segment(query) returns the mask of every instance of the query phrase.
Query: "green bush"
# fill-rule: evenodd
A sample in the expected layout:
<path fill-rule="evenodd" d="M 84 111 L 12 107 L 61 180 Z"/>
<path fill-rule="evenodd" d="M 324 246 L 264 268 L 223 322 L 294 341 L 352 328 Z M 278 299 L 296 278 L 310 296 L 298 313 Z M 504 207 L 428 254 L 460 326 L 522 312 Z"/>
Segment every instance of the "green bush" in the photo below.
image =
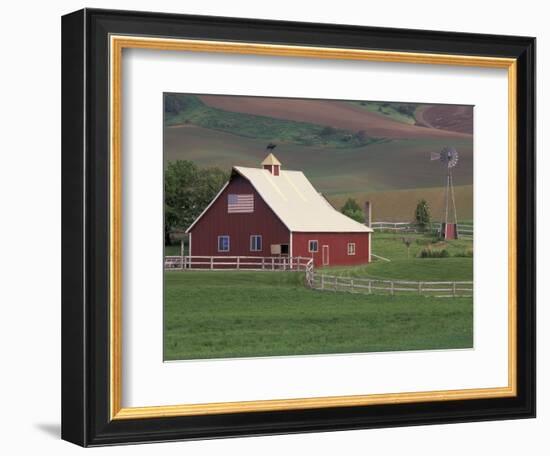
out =
<path fill-rule="evenodd" d="M 446 258 L 450 257 L 448 250 L 444 249 L 433 249 L 428 246 L 428 247 L 425 248 L 421 250 L 420 255 L 419 253 L 420 258 Z"/>

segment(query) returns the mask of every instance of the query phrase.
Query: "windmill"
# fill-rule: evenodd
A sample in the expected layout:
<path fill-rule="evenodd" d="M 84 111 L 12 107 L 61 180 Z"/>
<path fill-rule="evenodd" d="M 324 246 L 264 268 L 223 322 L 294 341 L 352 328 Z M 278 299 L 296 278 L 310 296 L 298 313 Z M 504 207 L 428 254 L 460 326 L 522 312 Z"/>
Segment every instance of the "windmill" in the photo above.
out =
<path fill-rule="evenodd" d="M 453 183 L 452 178 L 452 169 L 458 164 L 458 153 L 454 147 L 445 147 L 439 152 L 431 152 L 431 161 L 438 160 L 446 167 L 445 202 L 445 207 L 444 218 L 441 223 L 440 236 L 445 239 L 458 239 L 457 218 Z"/>

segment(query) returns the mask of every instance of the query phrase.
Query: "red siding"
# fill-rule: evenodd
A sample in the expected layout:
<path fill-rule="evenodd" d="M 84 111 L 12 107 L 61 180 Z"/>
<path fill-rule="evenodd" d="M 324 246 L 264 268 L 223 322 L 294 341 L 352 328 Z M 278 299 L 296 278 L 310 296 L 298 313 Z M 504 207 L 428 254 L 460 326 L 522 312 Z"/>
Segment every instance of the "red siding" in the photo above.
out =
<path fill-rule="evenodd" d="M 323 262 L 322 257 L 323 245 L 328 245 L 329 266 L 342 265 L 353 265 L 369 263 L 369 232 L 359 233 L 303 233 L 294 232 L 292 235 L 292 256 L 313 257 L 315 267 L 323 267 Z M 318 240 L 318 252 L 312 253 L 308 252 L 309 244 L 309 240 Z M 355 255 L 348 255 L 347 247 L 348 243 L 355 243 Z"/>
<path fill-rule="evenodd" d="M 196 256 L 271 256 L 271 244 L 289 244 L 291 235 L 286 227 L 273 212 L 247 180 L 240 176 L 234 176 L 223 192 L 191 230 L 191 255 Z M 228 194 L 254 194 L 254 213 L 228 213 L 227 207 Z M 219 235 L 230 235 L 230 252 L 218 252 L 217 239 Z M 255 234 L 262 234 L 262 251 L 250 252 L 250 236 Z"/>

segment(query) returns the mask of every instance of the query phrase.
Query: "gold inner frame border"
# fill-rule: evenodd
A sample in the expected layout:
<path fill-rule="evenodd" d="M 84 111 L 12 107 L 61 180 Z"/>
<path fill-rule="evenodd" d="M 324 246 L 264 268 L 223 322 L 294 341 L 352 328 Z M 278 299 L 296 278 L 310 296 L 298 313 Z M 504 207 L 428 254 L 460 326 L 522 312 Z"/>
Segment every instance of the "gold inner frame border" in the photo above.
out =
<path fill-rule="evenodd" d="M 491 57 L 337 48 L 266 44 L 237 42 L 197 40 L 111 35 L 109 44 L 110 60 L 110 190 L 110 295 L 109 299 L 110 331 L 109 349 L 110 353 L 110 415 L 112 420 L 185 416 L 248 412 L 292 410 L 352 406 L 513 397 L 517 395 L 517 230 L 517 65 L 516 59 Z M 327 59 L 462 66 L 507 69 L 508 81 L 508 253 L 508 386 L 502 387 L 418 392 L 299 398 L 233 402 L 169 405 L 169 406 L 122 407 L 122 254 L 122 150 L 121 137 L 122 115 L 122 53 L 124 49 L 147 49 L 163 51 L 184 51 Z"/>

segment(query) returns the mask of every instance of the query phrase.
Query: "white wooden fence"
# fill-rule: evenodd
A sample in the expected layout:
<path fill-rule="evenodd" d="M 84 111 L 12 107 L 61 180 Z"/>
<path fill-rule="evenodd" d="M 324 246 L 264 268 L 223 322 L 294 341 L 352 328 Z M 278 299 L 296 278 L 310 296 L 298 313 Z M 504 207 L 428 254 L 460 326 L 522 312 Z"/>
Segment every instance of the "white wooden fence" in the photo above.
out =
<path fill-rule="evenodd" d="M 272 271 L 305 271 L 308 266 L 313 267 L 313 262 L 311 258 L 299 257 L 268 257 L 244 256 L 166 256 L 164 265 L 165 269 L 178 270 L 251 270 L 261 271 L 263 270 Z"/>
<path fill-rule="evenodd" d="M 313 272 L 308 282 L 311 288 L 319 290 L 369 294 L 388 294 L 392 295 L 401 294 L 413 294 L 446 297 L 473 296 L 473 282 L 469 281 L 419 281 L 387 280 L 367 278 L 347 277 L 331 275 L 318 272 Z"/>
<path fill-rule="evenodd" d="M 302 257 L 268 257 L 234 256 L 167 256 L 165 260 L 165 269 L 187 271 L 236 270 L 259 271 L 288 271 L 305 272 L 305 285 L 310 288 L 318 290 L 370 294 L 413 294 L 443 297 L 473 296 L 473 282 L 459 281 L 416 281 L 390 280 L 337 276 L 315 271 L 312 258 Z"/>
<path fill-rule="evenodd" d="M 418 227 L 415 223 L 409 222 L 386 222 L 383 221 L 379 222 L 372 222 L 370 226 L 374 231 L 381 231 L 403 233 L 414 233 L 419 232 Z M 474 228 L 472 223 L 461 223 L 457 225 L 459 237 L 469 238 L 473 237 L 473 232 Z M 429 229 L 433 232 L 437 232 L 441 230 L 441 224 L 439 223 L 431 222 Z"/>

